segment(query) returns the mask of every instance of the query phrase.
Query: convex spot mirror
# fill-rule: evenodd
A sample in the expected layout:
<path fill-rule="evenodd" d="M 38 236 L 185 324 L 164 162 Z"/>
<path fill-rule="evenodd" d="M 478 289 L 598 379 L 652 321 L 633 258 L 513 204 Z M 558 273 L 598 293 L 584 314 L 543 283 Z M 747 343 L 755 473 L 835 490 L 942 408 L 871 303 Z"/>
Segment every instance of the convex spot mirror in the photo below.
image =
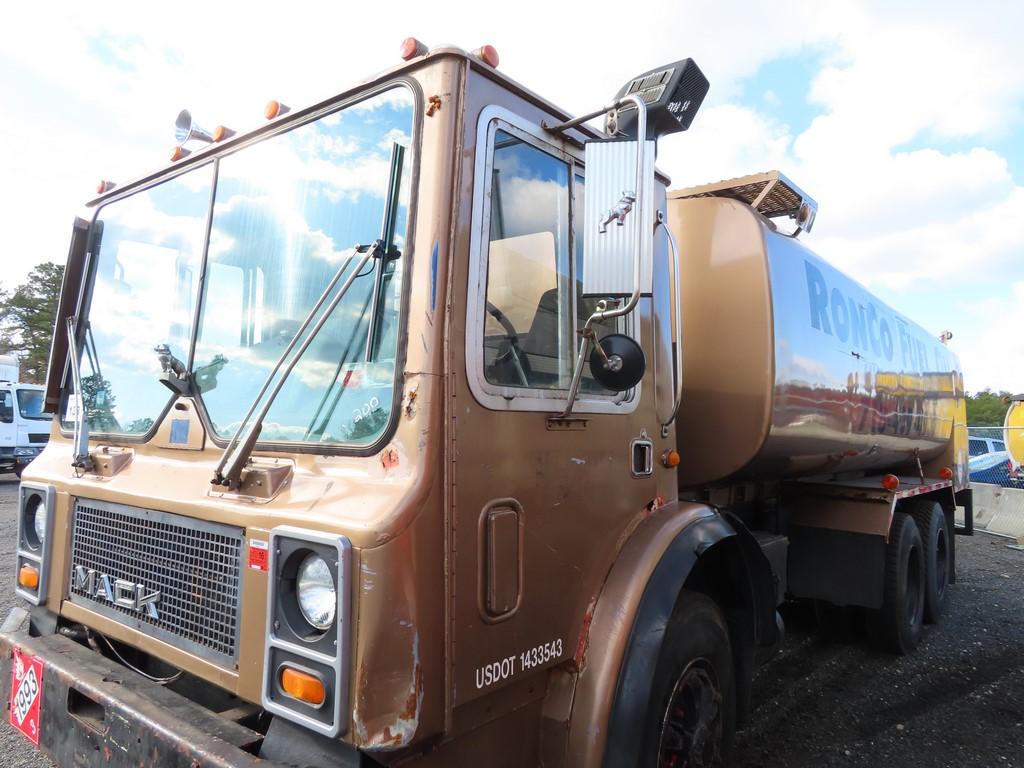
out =
<path fill-rule="evenodd" d="M 646 364 L 644 353 L 639 344 L 631 337 L 621 334 L 608 334 L 595 343 L 589 358 L 589 365 L 593 378 L 604 388 L 617 392 L 623 392 L 636 386 L 644 375 Z"/>

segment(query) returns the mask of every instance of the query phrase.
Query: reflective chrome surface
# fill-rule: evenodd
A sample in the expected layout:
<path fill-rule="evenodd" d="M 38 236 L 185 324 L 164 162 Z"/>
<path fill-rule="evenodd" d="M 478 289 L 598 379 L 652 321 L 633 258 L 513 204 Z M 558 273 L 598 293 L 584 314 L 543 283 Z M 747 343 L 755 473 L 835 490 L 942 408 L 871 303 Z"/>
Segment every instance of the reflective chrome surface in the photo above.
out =
<path fill-rule="evenodd" d="M 679 239 L 682 263 L 684 392 L 677 424 L 681 454 L 680 483 L 686 488 L 742 479 L 773 479 L 899 467 L 938 457 L 950 444 L 963 384 L 958 360 L 937 338 L 891 308 L 794 239 L 776 233 L 768 222 L 741 202 L 712 198 L 686 199 L 669 197 L 669 225 Z"/>
<path fill-rule="evenodd" d="M 770 436 L 754 465 L 791 474 L 867 469 L 912 461 L 917 453 L 923 461 L 939 453 L 951 438 L 960 363 L 948 349 L 924 329 L 878 300 L 862 287 L 796 241 L 766 230 L 775 340 L 775 390 Z"/>

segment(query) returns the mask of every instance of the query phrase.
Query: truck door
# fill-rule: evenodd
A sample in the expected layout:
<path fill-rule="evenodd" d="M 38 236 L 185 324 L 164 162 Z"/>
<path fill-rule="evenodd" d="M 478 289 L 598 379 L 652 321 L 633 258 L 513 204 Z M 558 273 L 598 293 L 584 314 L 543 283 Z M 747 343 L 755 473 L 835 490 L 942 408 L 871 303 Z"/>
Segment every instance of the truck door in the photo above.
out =
<path fill-rule="evenodd" d="M 496 711 L 545 695 L 544 671 L 558 665 L 572 666 L 579 655 L 581 630 L 625 530 L 662 492 L 652 461 L 665 448 L 655 414 L 653 368 L 636 388 L 622 394 L 605 391 L 585 370 L 573 420 L 551 419 L 565 408 L 578 346 L 578 333 L 598 301 L 582 294 L 583 253 L 581 227 L 585 181 L 581 150 L 548 135 L 534 122 L 497 107 L 486 107 L 476 125 L 472 219 L 461 226 L 462 240 L 470 246 L 468 269 L 456 262 L 455 286 L 466 286 L 465 314 L 453 316 L 453 339 L 464 330 L 465 347 L 453 344 L 451 539 L 452 588 L 451 693 L 457 716 L 460 705 L 488 696 Z M 654 361 L 651 297 L 644 297 L 636 313 L 596 329 L 599 337 L 613 331 L 628 333 L 642 343 L 649 361 Z"/>
<path fill-rule="evenodd" d="M 15 405 L 12 389 L 0 389 L 0 461 L 7 462 L 13 460 L 13 453 L 16 445 L 17 431 L 15 416 Z"/>

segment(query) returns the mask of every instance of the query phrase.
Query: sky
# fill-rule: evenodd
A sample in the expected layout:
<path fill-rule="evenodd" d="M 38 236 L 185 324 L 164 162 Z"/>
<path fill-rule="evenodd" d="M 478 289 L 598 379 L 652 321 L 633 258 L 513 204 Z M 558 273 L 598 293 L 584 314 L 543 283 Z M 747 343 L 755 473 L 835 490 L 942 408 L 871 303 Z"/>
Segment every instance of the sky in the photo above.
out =
<path fill-rule="evenodd" d="M 13 288 L 40 262 L 65 260 L 71 224 L 102 179 L 124 182 L 165 165 L 174 146 L 173 121 L 180 109 L 189 108 L 199 124 L 245 130 L 261 123 L 263 106 L 272 97 L 296 108 L 323 99 L 398 63 L 400 41 L 411 34 L 432 47 L 451 44 L 470 50 L 488 42 L 498 48 L 501 70 L 575 115 L 597 109 L 635 74 L 687 56 L 696 60 L 712 87 L 691 129 L 660 141 L 658 165 L 679 187 L 779 168 L 818 202 L 819 214 L 806 244 L 933 335 L 952 331 L 951 347 L 961 358 L 968 390 L 1024 390 L 1024 48 L 1024 2 L 832 2 L 646 1 L 635 17 L 623 3 L 324 3 L 294 2 L 283 4 L 18 3 L 5 10 L 5 34 L 0 45 L 0 203 L 6 215 L 0 286 Z"/>

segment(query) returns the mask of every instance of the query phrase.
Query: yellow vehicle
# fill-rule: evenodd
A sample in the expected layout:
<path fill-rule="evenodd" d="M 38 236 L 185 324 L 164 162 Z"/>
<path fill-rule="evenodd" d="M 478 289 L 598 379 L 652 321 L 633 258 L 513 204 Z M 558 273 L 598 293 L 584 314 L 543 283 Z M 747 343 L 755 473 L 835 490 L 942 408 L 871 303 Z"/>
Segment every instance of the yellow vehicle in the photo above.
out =
<path fill-rule="evenodd" d="M 16 589 L 32 610 L 11 615 L 0 636 L 12 722 L 61 765 L 260 766 L 623 766 L 714 765 L 749 712 L 752 671 L 781 641 L 780 601 L 802 599 L 867 609 L 879 642 L 897 652 L 913 651 L 925 622 L 939 619 L 954 572 L 953 512 L 957 501 L 969 509 L 962 373 L 947 348 L 816 256 L 797 237 L 813 225 L 817 203 L 778 171 L 677 191 L 653 162 L 660 137 L 689 127 L 709 84 L 688 58 L 640 75 L 593 113 L 574 118 L 499 72 L 495 50 L 429 49 L 410 39 L 400 65 L 338 95 L 298 111 L 272 101 L 266 124 L 250 132 L 203 131 L 184 113 L 172 164 L 134 182 L 104 187 L 73 231 L 45 398 L 55 417 L 49 443 L 22 478 Z M 604 131 L 586 124 L 604 114 Z"/>

